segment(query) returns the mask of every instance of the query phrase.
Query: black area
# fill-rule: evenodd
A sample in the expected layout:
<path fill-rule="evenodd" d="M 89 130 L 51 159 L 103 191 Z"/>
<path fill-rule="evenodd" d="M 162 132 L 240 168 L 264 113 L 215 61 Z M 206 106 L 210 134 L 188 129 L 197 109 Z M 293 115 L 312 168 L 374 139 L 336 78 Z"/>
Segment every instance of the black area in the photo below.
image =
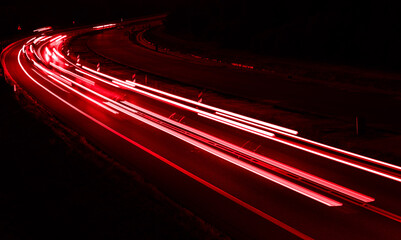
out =
<path fill-rule="evenodd" d="M 166 24 L 168 32 L 200 41 L 215 41 L 225 48 L 245 49 L 271 56 L 287 57 L 346 64 L 399 71 L 401 64 L 399 60 L 401 53 L 401 24 L 400 8 L 394 2 L 384 1 L 366 1 L 362 3 L 342 0 L 318 1 L 296 1 L 286 0 L 282 1 L 228 0 L 198 0 L 187 2 L 177 7 L 167 19 Z"/>
<path fill-rule="evenodd" d="M 153 14 L 163 13 L 169 9 L 171 2 L 159 0 L 140 0 L 136 1 L 122 0 L 104 0 L 100 1 L 96 0 L 81 1 L 77 0 L 67 1 L 45 1 L 41 0 L 35 1 L 20 1 L 22 0 L 11 1 L 7 0 L 0 3 L 0 40 L 5 40 L 11 37 L 17 37 L 26 34 L 30 34 L 35 29 L 46 26 L 51 26 L 54 28 L 62 28 L 92 24 L 110 21 L 118 21 L 130 18 Z M 17 30 L 19 25 L 22 30 Z"/>
<path fill-rule="evenodd" d="M 401 52 L 401 23 L 400 7 L 396 5 L 395 1 L 382 1 L 372 0 L 361 3 L 352 1 L 340 0 L 318 1 L 314 0 L 298 1 L 290 0 L 276 1 L 236 0 L 192 0 L 188 1 L 178 0 L 165 1 L 159 0 L 146 0 L 131 1 L 127 0 L 103 1 L 92 0 L 86 1 L 73 0 L 66 2 L 42 1 L 17 1 L 0 2 L 0 40 L 31 33 L 34 29 L 45 26 L 62 27 L 68 27 L 123 19 L 158 13 L 172 12 L 165 23 L 169 32 L 197 40 L 215 41 L 225 48 L 245 49 L 271 56 L 286 57 L 323 61 L 331 63 L 340 63 L 365 67 L 373 67 L 386 70 L 399 71 L 401 63 L 399 59 Z"/>

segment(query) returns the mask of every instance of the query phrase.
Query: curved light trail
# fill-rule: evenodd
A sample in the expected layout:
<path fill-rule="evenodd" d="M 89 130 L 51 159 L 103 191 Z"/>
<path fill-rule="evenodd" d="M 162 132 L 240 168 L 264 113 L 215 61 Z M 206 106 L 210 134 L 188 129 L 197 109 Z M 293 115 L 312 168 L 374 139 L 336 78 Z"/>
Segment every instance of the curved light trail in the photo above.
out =
<path fill-rule="evenodd" d="M 76 63 L 63 52 L 64 42 L 75 35 L 71 32 L 66 31 L 52 35 L 47 32 L 27 40 L 18 53 L 17 60 L 20 68 L 30 80 L 60 101 L 104 128 L 152 155 L 184 174 L 271 222 L 301 238 L 308 239 L 308 236 L 282 222 L 197 175 L 136 142 L 135 140 L 112 128 L 82 108 L 83 104 L 103 112 L 115 121 L 127 121 L 134 120 L 149 126 L 197 149 L 207 155 L 211 155 L 262 179 L 278 185 L 287 191 L 292 191 L 310 200 L 328 207 L 335 207 L 340 208 L 344 205 L 356 205 L 397 221 L 401 223 L 401 218 L 396 214 L 375 208 L 369 205 L 375 201 L 376 196 L 370 196 L 332 181 L 284 163 L 280 159 L 276 159 L 254 152 L 218 136 L 209 130 L 193 124 L 186 124 L 171 119 L 163 114 L 131 101 L 131 96 L 140 96 L 160 105 L 186 112 L 193 121 L 207 121 L 218 126 L 223 125 L 230 131 L 242 131 L 241 136 L 252 136 L 280 144 L 321 157 L 323 162 L 328 159 L 352 168 L 388 179 L 397 182 L 401 182 L 401 167 L 399 166 L 300 137 L 298 131 L 233 112 L 170 93 L 166 91 L 132 81 L 120 79 L 104 72 L 97 71 L 87 66 Z M 96 31 L 114 28 L 119 25 L 112 23 L 88 28 L 82 32 Z M 67 99 L 72 96 L 80 98 L 81 104 L 75 104 Z M 44 81 L 62 92 L 54 91 L 44 85 Z M 28 70 L 34 72 L 39 78 L 30 75 Z"/>

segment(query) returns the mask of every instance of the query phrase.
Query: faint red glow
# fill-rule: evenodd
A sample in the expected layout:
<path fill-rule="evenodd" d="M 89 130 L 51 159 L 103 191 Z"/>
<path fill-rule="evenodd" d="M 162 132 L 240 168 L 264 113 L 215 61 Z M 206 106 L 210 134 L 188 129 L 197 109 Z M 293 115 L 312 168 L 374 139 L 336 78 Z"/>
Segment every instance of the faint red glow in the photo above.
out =
<path fill-rule="evenodd" d="M 43 32 L 47 31 L 52 30 L 52 27 L 50 26 L 46 26 L 48 27 L 44 27 L 33 30 L 33 32 Z"/>
<path fill-rule="evenodd" d="M 112 28 L 116 26 L 116 24 L 104 24 L 106 25 L 101 25 L 93 27 L 93 29 L 100 30 L 105 29 Z"/>
<path fill-rule="evenodd" d="M 57 36 L 51 39 L 50 41 L 51 43 L 59 41 L 67 37 L 65 36 L 67 35 L 59 35 L 61 36 Z"/>
<path fill-rule="evenodd" d="M 77 68 L 75 69 L 78 73 L 79 72 L 90 77 L 100 81 L 108 85 L 118 88 L 120 88 L 119 86 L 115 84 L 100 78 L 94 75 L 81 70 Z"/>
<path fill-rule="evenodd" d="M 254 66 L 241 64 L 239 63 L 231 63 L 231 65 L 238 67 L 240 67 L 250 69 L 254 69 Z"/>

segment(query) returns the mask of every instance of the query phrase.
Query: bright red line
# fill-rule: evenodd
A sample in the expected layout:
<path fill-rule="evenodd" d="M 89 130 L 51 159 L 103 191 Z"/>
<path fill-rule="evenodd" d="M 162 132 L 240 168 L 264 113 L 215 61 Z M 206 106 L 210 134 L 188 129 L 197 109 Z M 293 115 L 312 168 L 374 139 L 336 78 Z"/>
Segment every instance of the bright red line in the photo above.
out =
<path fill-rule="evenodd" d="M 49 41 L 52 43 L 58 41 L 66 37 L 66 35 L 62 36 L 64 35 L 60 35 L 60 36 L 55 37 Z"/>
<path fill-rule="evenodd" d="M 343 164 L 354 167 L 358 169 L 366 171 L 386 178 L 400 182 L 401 182 L 401 178 L 398 177 L 384 172 L 367 167 L 354 163 L 329 155 L 317 150 L 304 146 L 281 139 L 278 138 L 266 137 L 274 141 L 279 142 L 292 147 L 320 156 Z"/>
<path fill-rule="evenodd" d="M 77 68 L 76 67 L 76 71 L 78 71 L 78 72 L 93 78 L 98 80 L 104 83 L 112 86 L 117 88 L 121 88 L 119 86 L 113 83 L 109 82 L 94 75 L 88 73 Z"/>
<path fill-rule="evenodd" d="M 216 115 L 204 112 L 198 112 L 198 114 L 199 116 L 215 120 L 218 120 L 222 123 L 245 131 L 250 132 L 263 137 L 272 137 L 272 134 L 268 132 L 263 131 L 256 128 L 251 127 L 228 119 L 217 116 Z"/>
<path fill-rule="evenodd" d="M 95 100 L 80 92 L 61 81 L 56 78 L 49 75 L 49 77 L 50 77 L 57 82 L 67 88 L 84 98 L 97 105 L 108 111 L 113 113 L 114 114 L 118 114 L 118 112 L 110 108 Z M 76 82 L 73 84 L 77 84 Z"/>
<path fill-rule="evenodd" d="M 295 133 L 290 134 L 286 132 L 284 132 L 280 130 L 274 129 L 270 127 L 266 127 L 265 125 L 262 125 L 258 123 L 255 122 L 257 121 L 250 121 L 243 117 L 244 118 L 235 117 L 231 115 L 219 112 L 215 112 L 216 115 L 219 115 L 237 121 L 247 124 L 270 131 L 281 134 L 286 135 L 288 135 L 293 136 Z"/>
<path fill-rule="evenodd" d="M 59 70 L 70 75 L 87 83 L 93 86 L 94 84 L 95 86 L 95 82 L 81 76 L 65 69 L 53 63 L 50 63 L 50 65 Z"/>
<path fill-rule="evenodd" d="M 311 144 L 337 152 L 341 154 L 343 154 L 354 157 L 383 166 L 391 168 L 395 170 L 401 170 L 401 167 L 399 166 L 384 162 L 364 156 L 344 150 L 340 149 L 330 146 L 317 142 L 297 136 L 288 134 L 283 132 L 279 133 L 281 134 L 291 138 Z M 253 125 L 254 123 L 246 121 L 246 120 L 234 117 L 223 113 L 217 112 L 215 113 L 217 114 L 226 117 Z"/>
<path fill-rule="evenodd" d="M 391 168 L 395 170 L 401 170 L 401 167 L 396 165 L 384 162 L 371 158 L 354 153 L 344 150 L 330 146 L 317 142 L 297 136 L 288 134 L 283 132 L 279 134 L 281 134 L 291 138 L 311 144 L 337 152 L 341 154 L 343 154 L 361 159 L 373 163 L 383 166 Z M 218 112 L 215 113 L 238 121 L 240 121 L 245 122 L 249 124 L 253 124 L 252 123 L 242 119 L 222 113 Z"/>

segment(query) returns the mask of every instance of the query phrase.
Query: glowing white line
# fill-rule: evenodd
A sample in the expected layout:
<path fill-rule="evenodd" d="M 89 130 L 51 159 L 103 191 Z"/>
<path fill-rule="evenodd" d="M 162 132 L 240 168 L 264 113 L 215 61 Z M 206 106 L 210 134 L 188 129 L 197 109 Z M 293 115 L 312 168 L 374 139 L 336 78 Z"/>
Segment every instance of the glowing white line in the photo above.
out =
<path fill-rule="evenodd" d="M 57 49 L 53 48 L 53 52 L 58 56 L 61 58 L 65 59 L 65 58 L 62 54 L 57 51 Z"/>
<path fill-rule="evenodd" d="M 67 93 L 69 93 L 68 91 L 62 88 L 58 85 L 51 81 L 50 81 L 45 77 L 34 69 L 30 69 L 33 71 L 38 75 L 49 82 L 50 83 L 54 86 Z M 52 76 L 47 75 L 50 77 Z"/>
<path fill-rule="evenodd" d="M 34 44 L 38 44 L 36 43 L 38 42 L 43 38 L 45 37 L 43 36 L 41 36 L 37 38 L 33 41 Z"/>
<path fill-rule="evenodd" d="M 75 69 L 77 72 L 81 72 L 80 73 L 88 76 L 98 80 L 104 83 L 112 86 L 117 88 L 121 88 L 119 86 L 113 83 L 109 82 L 94 75 L 88 73 L 77 68 Z"/>
<path fill-rule="evenodd" d="M 92 81 L 76 74 L 61 67 L 60 67 L 53 63 L 50 63 L 50 65 L 59 70 L 70 75 L 83 81 L 93 86 L 94 84 L 95 86 L 95 82 Z"/>
<path fill-rule="evenodd" d="M 45 31 L 50 30 L 53 28 L 50 26 L 46 26 L 48 27 L 44 27 L 33 30 L 33 32 L 42 32 Z"/>
<path fill-rule="evenodd" d="M 306 147 L 303 147 L 294 143 L 291 143 L 287 141 L 280 139 L 276 138 L 266 137 L 274 141 L 279 142 L 292 147 L 320 156 L 340 163 L 360 169 L 386 178 L 394 180 L 398 182 L 401 182 L 401 178 L 399 177 L 376 170 L 366 167 L 353 163 L 343 160 L 339 158 L 328 155 L 315 150 L 310 149 Z"/>
<path fill-rule="evenodd" d="M 58 36 L 50 40 L 50 43 L 56 42 L 61 40 L 65 38 L 67 36 L 65 35 L 61 35 L 59 36 Z"/>

